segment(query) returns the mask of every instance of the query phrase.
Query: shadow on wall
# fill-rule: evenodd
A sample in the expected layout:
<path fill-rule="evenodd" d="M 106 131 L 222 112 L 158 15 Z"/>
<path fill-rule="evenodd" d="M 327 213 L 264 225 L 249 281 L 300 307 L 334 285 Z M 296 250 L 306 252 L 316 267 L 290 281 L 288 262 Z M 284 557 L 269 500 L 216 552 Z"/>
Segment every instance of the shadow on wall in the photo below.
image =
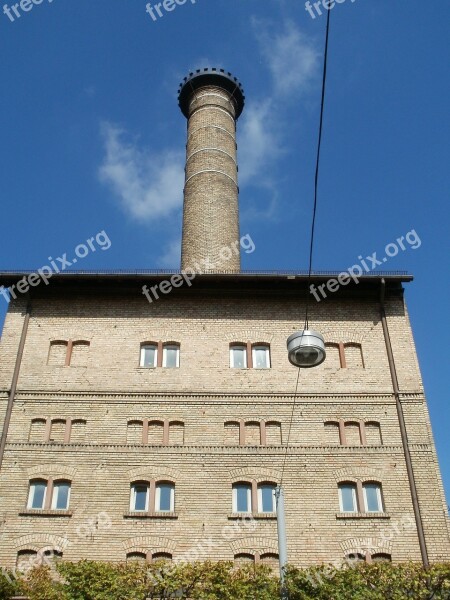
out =
<path fill-rule="evenodd" d="M 0 338 L 1 338 L 3 330 L 4 323 L 6 315 L 8 309 L 8 305 L 6 303 L 2 303 L 1 305 L 0 303 Z"/>

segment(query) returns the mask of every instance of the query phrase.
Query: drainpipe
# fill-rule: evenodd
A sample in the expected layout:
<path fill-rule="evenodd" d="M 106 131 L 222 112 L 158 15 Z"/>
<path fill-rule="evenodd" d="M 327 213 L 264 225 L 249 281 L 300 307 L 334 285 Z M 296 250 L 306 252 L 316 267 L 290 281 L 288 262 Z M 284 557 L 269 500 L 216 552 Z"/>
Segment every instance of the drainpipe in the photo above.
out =
<path fill-rule="evenodd" d="M 383 277 L 381 283 L 380 306 L 381 319 L 386 347 L 391 377 L 396 403 L 397 413 L 399 421 L 402 442 L 409 484 L 413 507 L 423 565 L 426 569 L 430 568 L 422 518 L 419 505 L 417 488 L 412 463 L 403 408 L 400 397 L 400 392 L 391 341 L 389 334 L 386 318 L 385 305 L 385 295 L 386 283 Z"/>
<path fill-rule="evenodd" d="M 28 296 L 25 316 L 23 324 L 21 336 L 17 354 L 11 386 L 9 394 L 7 408 L 4 421 L 3 429 L 0 441 L 0 469 L 1 471 L 3 461 L 7 438 L 14 402 L 23 354 L 28 328 L 31 312 L 31 301 Z"/>

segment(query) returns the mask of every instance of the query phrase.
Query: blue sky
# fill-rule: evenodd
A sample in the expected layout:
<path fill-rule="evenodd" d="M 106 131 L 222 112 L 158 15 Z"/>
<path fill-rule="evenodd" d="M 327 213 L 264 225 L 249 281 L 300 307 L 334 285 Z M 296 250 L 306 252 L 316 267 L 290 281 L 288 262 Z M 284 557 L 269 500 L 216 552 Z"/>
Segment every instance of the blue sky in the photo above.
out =
<path fill-rule="evenodd" d="M 179 82 L 190 70 L 212 64 L 230 70 L 243 84 L 248 102 L 239 123 L 241 233 L 251 233 L 257 251 L 244 257 L 244 269 L 306 269 L 312 199 L 325 16 L 311 18 L 301 0 L 191 0 L 153 21 L 143 0 L 81 0 L 44 2 L 12 21 L 0 11 L 0 39 L 2 94 L 0 159 L 1 163 L 2 237 L 0 269 L 35 269 L 105 229 L 112 243 L 110 250 L 92 253 L 76 266 L 84 269 L 179 267 L 185 119 L 178 110 L 176 94 Z M 449 264 L 448 222 L 449 54 L 448 41 L 449 3 L 348 0 L 332 9 L 328 83 L 314 269 L 345 269 L 358 261 L 358 255 L 382 254 L 386 245 L 414 229 L 422 242 L 416 250 L 409 245 L 383 267 L 389 270 L 407 270 L 416 276 L 406 292 L 448 498 L 450 494 L 450 457 L 448 439 L 450 404 L 447 393 Z M 439 342 L 442 333 L 444 341 L 429 351 L 430 338 Z M 0 321 L 7 308 L 1 297 Z"/>

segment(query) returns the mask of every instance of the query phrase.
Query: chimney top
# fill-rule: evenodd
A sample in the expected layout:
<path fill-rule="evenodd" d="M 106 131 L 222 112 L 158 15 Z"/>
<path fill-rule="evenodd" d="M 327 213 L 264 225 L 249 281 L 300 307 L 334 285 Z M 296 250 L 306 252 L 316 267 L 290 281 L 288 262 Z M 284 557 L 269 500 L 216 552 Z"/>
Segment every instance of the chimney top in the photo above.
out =
<path fill-rule="evenodd" d="M 189 99 L 192 92 L 201 87 L 212 85 L 223 88 L 229 92 L 235 100 L 236 106 L 236 120 L 240 115 L 244 107 L 245 99 L 243 87 L 238 80 L 230 72 L 226 72 L 224 69 L 210 68 L 198 69 L 194 72 L 190 72 L 180 85 L 178 92 L 179 105 L 182 112 L 187 119 L 189 116 Z"/>

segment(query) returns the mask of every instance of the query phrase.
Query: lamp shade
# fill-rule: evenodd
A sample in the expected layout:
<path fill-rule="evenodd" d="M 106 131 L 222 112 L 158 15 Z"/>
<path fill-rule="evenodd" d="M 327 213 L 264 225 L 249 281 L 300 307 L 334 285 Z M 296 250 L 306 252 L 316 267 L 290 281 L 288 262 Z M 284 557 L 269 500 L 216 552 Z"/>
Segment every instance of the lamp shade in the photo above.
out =
<path fill-rule="evenodd" d="M 326 356 L 325 344 L 324 339 L 320 333 L 309 329 L 294 333 L 287 339 L 288 358 L 292 365 L 302 368 L 311 368 L 319 365 L 325 360 Z"/>

